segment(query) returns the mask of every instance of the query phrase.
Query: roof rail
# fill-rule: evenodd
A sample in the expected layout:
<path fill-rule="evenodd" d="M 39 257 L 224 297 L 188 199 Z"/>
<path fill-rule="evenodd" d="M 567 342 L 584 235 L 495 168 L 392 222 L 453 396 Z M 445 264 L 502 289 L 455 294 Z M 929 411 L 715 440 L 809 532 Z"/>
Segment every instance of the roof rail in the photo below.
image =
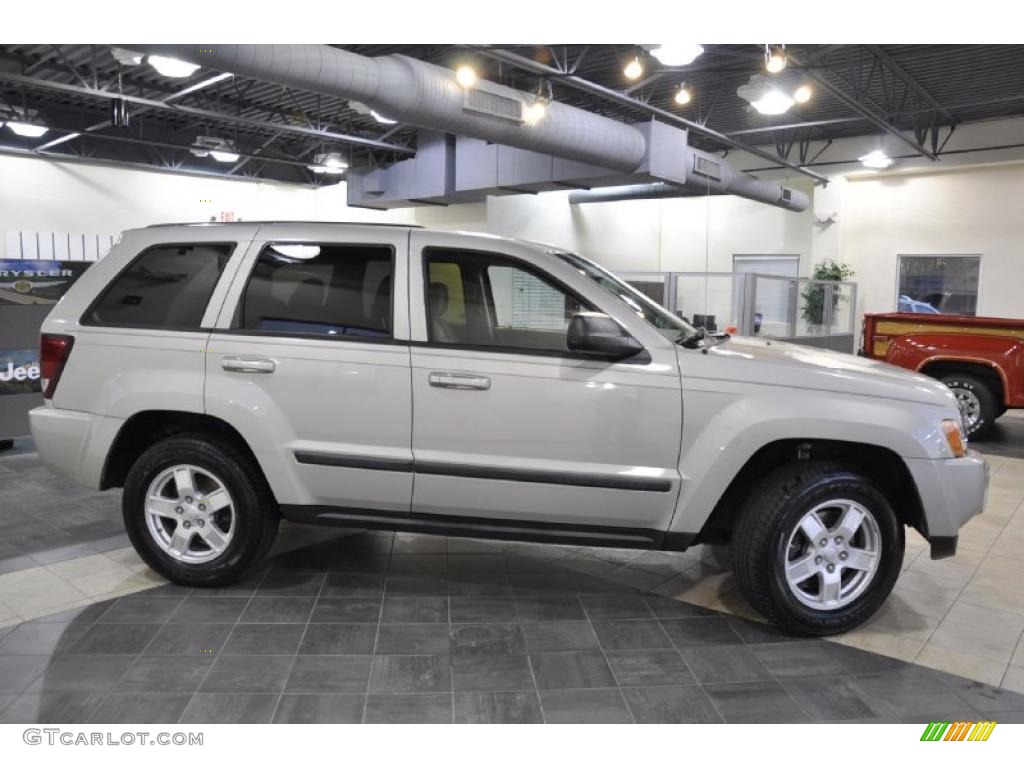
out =
<path fill-rule="evenodd" d="M 298 224 L 321 225 L 346 225 L 406 228 L 424 228 L 423 225 L 394 222 L 334 221 L 268 220 L 245 220 L 233 222 L 172 222 L 147 225 L 146 229 L 154 228 L 180 226 L 209 226 L 216 227 L 238 225 L 273 225 L 278 224 L 291 225 Z"/>

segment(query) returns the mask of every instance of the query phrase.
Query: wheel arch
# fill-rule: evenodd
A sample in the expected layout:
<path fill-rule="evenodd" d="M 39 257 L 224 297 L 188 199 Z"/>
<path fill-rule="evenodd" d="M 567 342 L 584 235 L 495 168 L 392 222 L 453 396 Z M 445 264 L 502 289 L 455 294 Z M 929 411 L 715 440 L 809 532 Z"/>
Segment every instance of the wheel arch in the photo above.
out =
<path fill-rule="evenodd" d="M 926 359 L 918 366 L 917 371 L 928 376 L 938 379 L 950 374 L 964 374 L 976 376 L 994 385 L 994 391 L 999 403 L 1006 405 L 1009 389 L 1005 371 L 993 361 L 976 358 L 967 358 L 956 356 L 934 356 Z"/>
<path fill-rule="evenodd" d="M 927 522 L 922 501 L 910 471 L 903 459 L 894 451 L 886 447 L 864 443 L 812 438 L 788 438 L 774 441 L 761 447 L 749 458 L 724 491 L 698 534 L 694 543 L 724 543 L 730 540 L 733 528 L 744 503 L 754 491 L 760 480 L 779 469 L 799 461 L 818 460 L 831 460 L 851 466 L 879 484 L 890 499 L 899 521 L 927 536 Z"/>

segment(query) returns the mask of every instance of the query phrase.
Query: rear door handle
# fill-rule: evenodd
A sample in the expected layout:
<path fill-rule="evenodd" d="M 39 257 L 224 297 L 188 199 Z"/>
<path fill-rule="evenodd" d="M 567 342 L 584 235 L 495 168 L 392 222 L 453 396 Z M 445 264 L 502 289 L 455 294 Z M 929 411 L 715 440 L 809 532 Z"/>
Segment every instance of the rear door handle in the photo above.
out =
<path fill-rule="evenodd" d="M 234 357 L 222 357 L 222 369 L 229 371 L 251 373 L 274 373 L 276 366 L 275 360 L 264 358 Z"/>
<path fill-rule="evenodd" d="M 435 387 L 468 390 L 488 390 L 492 384 L 489 377 L 467 374 L 444 372 L 431 372 L 429 376 L 429 385 Z"/>

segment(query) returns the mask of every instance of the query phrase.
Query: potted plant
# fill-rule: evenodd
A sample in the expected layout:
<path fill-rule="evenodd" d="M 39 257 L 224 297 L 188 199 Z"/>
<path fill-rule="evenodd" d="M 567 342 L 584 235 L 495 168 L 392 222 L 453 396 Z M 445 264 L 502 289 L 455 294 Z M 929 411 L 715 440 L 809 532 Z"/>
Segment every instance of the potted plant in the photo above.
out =
<path fill-rule="evenodd" d="M 824 322 L 825 287 L 819 282 L 811 282 L 806 284 L 801 294 L 802 302 L 801 313 L 802 317 L 810 327 L 822 326 Z M 856 273 L 848 264 L 827 259 L 815 265 L 811 280 L 816 281 L 826 281 L 841 282 L 846 281 Z M 832 317 L 834 323 L 835 311 L 839 304 L 840 300 L 844 298 L 840 292 L 832 290 Z"/>

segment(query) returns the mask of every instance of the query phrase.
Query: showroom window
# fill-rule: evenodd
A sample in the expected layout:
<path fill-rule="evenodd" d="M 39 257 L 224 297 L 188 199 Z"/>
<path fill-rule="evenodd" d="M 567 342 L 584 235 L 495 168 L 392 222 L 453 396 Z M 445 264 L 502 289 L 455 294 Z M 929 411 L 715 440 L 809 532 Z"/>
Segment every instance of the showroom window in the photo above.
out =
<path fill-rule="evenodd" d="M 262 252 L 249 278 L 234 327 L 241 329 L 274 333 L 336 337 L 391 338 L 393 275 L 393 251 L 389 246 L 363 245 L 288 244 L 269 244 Z"/>
<path fill-rule="evenodd" d="M 443 251 L 433 251 L 427 254 L 427 309 L 430 340 L 444 344 L 503 347 L 508 349 L 568 352 L 566 338 L 568 325 L 574 314 L 592 307 L 522 264 L 497 255 Z"/>
<path fill-rule="evenodd" d="M 199 328 L 215 286 L 235 247 L 234 242 L 208 244 L 179 244 L 155 246 L 144 251 L 114 281 L 84 318 L 84 324 L 156 328 L 171 328 L 186 329 Z"/>
<path fill-rule="evenodd" d="M 897 311 L 933 314 L 958 314 L 974 316 L 977 312 L 980 263 L 980 255 L 900 255 L 897 300 Z"/>

